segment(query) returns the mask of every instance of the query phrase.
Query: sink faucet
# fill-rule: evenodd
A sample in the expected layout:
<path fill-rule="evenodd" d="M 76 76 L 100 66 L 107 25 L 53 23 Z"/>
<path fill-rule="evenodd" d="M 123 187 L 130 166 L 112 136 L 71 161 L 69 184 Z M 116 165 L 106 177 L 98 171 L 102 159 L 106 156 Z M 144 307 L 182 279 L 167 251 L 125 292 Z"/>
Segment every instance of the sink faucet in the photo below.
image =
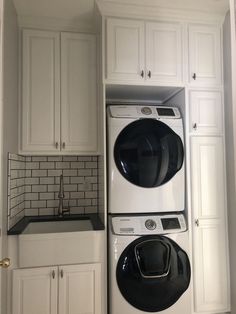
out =
<path fill-rule="evenodd" d="M 58 212 L 58 216 L 61 217 L 63 216 L 65 212 L 69 212 L 69 208 L 63 208 L 63 200 L 65 196 L 64 195 L 64 189 L 63 176 L 61 173 L 60 178 L 60 187 L 58 196 L 59 200 Z"/>

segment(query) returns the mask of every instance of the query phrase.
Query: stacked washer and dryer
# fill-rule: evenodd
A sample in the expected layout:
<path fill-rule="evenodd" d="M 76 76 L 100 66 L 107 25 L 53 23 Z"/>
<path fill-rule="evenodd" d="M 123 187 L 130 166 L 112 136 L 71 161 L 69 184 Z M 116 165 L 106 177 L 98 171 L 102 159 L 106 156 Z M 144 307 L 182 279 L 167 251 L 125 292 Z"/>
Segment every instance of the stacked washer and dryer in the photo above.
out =
<path fill-rule="evenodd" d="M 185 180 L 183 126 L 182 119 L 178 108 L 158 106 L 122 105 L 112 105 L 107 107 L 108 139 L 108 203 L 109 225 L 109 314 L 146 314 L 150 312 L 168 314 L 189 314 L 191 310 L 191 303 L 189 286 L 191 274 L 189 258 L 189 238 L 184 211 L 185 207 Z"/>

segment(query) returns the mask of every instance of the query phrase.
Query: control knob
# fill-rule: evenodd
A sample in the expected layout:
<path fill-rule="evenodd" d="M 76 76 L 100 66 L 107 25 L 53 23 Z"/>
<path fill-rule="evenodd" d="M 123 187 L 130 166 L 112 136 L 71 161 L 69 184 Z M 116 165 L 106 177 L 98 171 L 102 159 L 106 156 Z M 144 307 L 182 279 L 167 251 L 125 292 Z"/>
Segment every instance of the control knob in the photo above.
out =
<path fill-rule="evenodd" d="M 153 220 L 151 219 L 149 219 L 145 221 L 145 226 L 148 230 L 152 230 L 156 229 L 156 222 Z"/>

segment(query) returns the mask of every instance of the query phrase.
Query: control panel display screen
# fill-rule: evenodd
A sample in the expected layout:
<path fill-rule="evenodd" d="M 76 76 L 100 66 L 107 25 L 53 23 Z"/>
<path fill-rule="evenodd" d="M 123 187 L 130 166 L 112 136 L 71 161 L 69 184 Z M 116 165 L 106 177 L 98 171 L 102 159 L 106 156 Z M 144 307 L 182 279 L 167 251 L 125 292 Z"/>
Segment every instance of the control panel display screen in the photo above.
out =
<path fill-rule="evenodd" d="M 168 108 L 156 108 L 157 112 L 159 116 L 175 116 L 175 114 L 173 110 L 174 109 Z"/>
<path fill-rule="evenodd" d="M 164 230 L 177 229 L 181 229 L 180 224 L 178 218 L 162 218 L 161 221 L 163 229 Z"/>

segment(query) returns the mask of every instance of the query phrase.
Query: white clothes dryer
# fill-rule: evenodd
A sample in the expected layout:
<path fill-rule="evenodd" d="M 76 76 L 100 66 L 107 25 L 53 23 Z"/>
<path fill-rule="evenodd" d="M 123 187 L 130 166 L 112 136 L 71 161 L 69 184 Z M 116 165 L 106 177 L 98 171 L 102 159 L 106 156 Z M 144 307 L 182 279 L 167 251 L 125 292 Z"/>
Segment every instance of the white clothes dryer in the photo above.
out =
<path fill-rule="evenodd" d="M 145 314 L 149 313 L 174 314 L 178 313 L 185 314 L 191 313 L 191 295 L 190 291 L 191 269 L 188 255 L 189 253 L 189 237 L 184 216 L 181 214 L 168 214 L 170 215 L 134 216 L 110 216 L 109 227 L 109 306 L 110 314 Z"/>
<path fill-rule="evenodd" d="M 141 213 L 164 212 L 183 211 L 185 200 L 185 183 L 183 129 L 182 119 L 178 108 L 154 106 L 136 106 L 138 105 L 116 106 L 113 105 L 108 107 L 107 111 L 108 135 L 108 212 L 120 214 L 127 213 Z"/>

